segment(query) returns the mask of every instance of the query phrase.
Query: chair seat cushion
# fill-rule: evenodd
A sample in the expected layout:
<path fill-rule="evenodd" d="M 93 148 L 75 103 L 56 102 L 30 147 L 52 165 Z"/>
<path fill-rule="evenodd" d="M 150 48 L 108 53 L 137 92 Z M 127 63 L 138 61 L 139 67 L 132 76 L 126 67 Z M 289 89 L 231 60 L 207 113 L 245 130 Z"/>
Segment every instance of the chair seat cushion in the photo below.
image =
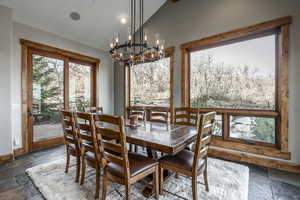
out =
<path fill-rule="evenodd" d="M 167 165 L 169 165 L 177 168 L 182 169 L 189 171 L 192 171 L 194 157 L 194 153 L 192 151 L 183 149 L 185 150 L 183 150 L 174 156 L 165 156 L 160 159 L 160 163 Z M 205 163 L 205 160 L 201 159 L 198 164 L 198 170 L 202 169 Z"/>
<path fill-rule="evenodd" d="M 130 173 L 131 177 L 133 177 L 146 170 L 156 165 L 158 165 L 158 162 L 155 160 L 138 154 L 130 153 L 128 155 L 130 169 Z M 121 178 L 124 178 L 125 176 L 124 168 L 121 166 L 111 162 L 109 162 L 108 165 L 108 170 L 112 175 L 117 176 Z"/>

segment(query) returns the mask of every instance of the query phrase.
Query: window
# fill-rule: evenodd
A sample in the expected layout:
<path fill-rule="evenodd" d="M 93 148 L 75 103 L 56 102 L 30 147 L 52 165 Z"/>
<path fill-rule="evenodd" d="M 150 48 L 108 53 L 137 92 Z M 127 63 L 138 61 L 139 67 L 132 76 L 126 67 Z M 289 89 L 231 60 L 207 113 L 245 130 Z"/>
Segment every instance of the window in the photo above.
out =
<path fill-rule="evenodd" d="M 285 153 L 288 153 L 287 143 L 288 125 L 287 117 L 288 115 L 287 102 L 288 84 L 288 66 L 287 59 L 288 37 L 288 26 L 291 21 L 291 17 L 287 17 L 236 30 L 184 44 L 181 46 L 183 59 L 182 66 L 182 105 L 197 108 L 202 112 L 217 111 L 218 116 L 213 144 L 228 148 L 273 156 L 274 152 L 278 153 L 277 157 L 281 157 L 286 158 Z M 266 147 L 270 149 L 262 151 L 257 148 L 251 148 L 252 145 L 263 148 Z M 239 143 L 239 145 L 233 145 L 233 143 Z"/>
<path fill-rule="evenodd" d="M 266 36 L 211 48 L 190 52 L 191 65 L 190 78 L 191 94 L 190 103 L 192 107 L 215 108 L 242 109 L 275 110 L 275 99 L 276 83 L 275 79 L 276 61 L 276 33 Z"/>
<path fill-rule="evenodd" d="M 170 58 L 165 58 L 158 61 L 154 62 L 147 63 L 135 65 L 130 67 L 130 105 L 135 106 L 166 106 L 166 107 L 170 106 Z"/>
<path fill-rule="evenodd" d="M 173 80 L 172 76 L 173 66 L 172 67 L 173 61 L 173 48 L 168 48 L 170 49 L 166 49 L 166 57 L 160 60 L 153 62 L 146 63 L 134 65 L 129 67 L 128 79 L 129 87 L 128 93 L 129 103 L 130 106 L 137 106 L 150 107 L 154 106 L 165 107 L 172 107 L 172 84 Z"/>
<path fill-rule="evenodd" d="M 249 39 L 220 46 L 191 52 L 190 55 L 190 96 L 190 106 L 198 108 L 212 108 L 235 109 L 273 110 L 275 110 L 275 103 L 276 83 L 275 79 L 276 63 L 276 33 L 271 33 L 270 35 L 258 37 L 254 39 Z M 270 143 L 275 144 L 275 126 L 274 119 L 269 119 L 244 116 L 230 116 L 230 137 Z"/>

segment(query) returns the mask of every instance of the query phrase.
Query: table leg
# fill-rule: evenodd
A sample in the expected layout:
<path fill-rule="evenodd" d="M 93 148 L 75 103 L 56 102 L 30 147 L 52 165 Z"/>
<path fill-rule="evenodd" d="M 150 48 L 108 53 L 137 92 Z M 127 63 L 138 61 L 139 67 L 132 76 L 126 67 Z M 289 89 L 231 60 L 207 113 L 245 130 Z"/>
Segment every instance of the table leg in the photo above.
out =
<path fill-rule="evenodd" d="M 144 196 L 147 198 L 152 197 L 150 196 L 154 195 L 154 187 L 153 189 L 152 185 L 147 185 L 144 189 L 142 193 L 143 193 L 143 197 Z M 157 154 L 158 153 L 154 151 L 149 148 L 147 148 L 147 153 L 149 158 L 153 158 L 156 159 L 158 158 Z M 168 179 L 171 175 L 170 171 L 166 170 L 164 170 L 164 182 L 168 180 Z M 154 176 L 150 175 L 147 178 L 148 183 L 153 181 L 153 177 Z"/>
<path fill-rule="evenodd" d="M 155 192 L 153 187 L 149 185 L 147 185 L 142 192 L 142 193 L 144 197 L 149 198 L 154 195 Z M 168 170 L 164 170 L 164 182 L 166 182 L 171 176 L 172 175 L 170 171 Z M 147 181 L 151 182 L 153 178 L 152 174 L 151 176 L 147 177 Z"/>

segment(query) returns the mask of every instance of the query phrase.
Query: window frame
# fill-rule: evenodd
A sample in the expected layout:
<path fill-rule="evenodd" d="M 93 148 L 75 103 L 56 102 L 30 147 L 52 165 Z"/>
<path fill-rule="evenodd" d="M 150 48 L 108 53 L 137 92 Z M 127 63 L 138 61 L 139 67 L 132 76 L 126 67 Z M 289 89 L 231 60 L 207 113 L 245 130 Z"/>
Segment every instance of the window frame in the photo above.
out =
<path fill-rule="evenodd" d="M 175 48 L 173 47 L 169 47 L 164 50 L 164 53 L 166 58 L 170 58 L 169 77 L 170 82 L 169 83 L 170 93 L 169 102 L 169 108 L 173 108 L 173 88 L 174 74 L 173 76 L 174 68 L 174 52 Z M 125 69 L 125 95 L 125 107 L 124 111 L 126 112 L 127 109 L 125 108 L 130 107 L 142 107 L 145 109 L 149 109 L 157 107 L 160 107 L 158 106 L 135 106 L 130 104 L 131 91 L 131 87 L 130 86 L 131 82 L 130 78 L 131 74 L 130 66 L 126 66 Z M 171 120 L 172 118 L 172 111 L 171 113 Z M 127 116 L 127 113 L 125 113 L 125 116 Z"/>
<path fill-rule="evenodd" d="M 276 80 L 275 87 L 275 102 L 276 106 L 274 111 L 270 110 L 231 109 L 209 108 L 198 108 L 200 112 L 205 113 L 205 112 L 214 111 L 222 115 L 223 129 L 223 136 L 214 136 L 212 142 L 213 145 L 230 149 L 259 154 L 289 160 L 291 157 L 288 148 L 288 54 L 289 32 L 289 24 L 291 24 L 292 18 L 289 16 L 265 22 L 251 26 L 234 30 L 198 40 L 186 43 L 181 45 L 181 53 L 182 63 L 181 67 L 182 75 L 182 82 L 181 93 L 182 97 L 181 102 L 182 106 L 190 106 L 190 53 L 196 51 L 216 47 L 260 37 L 266 35 L 275 33 L 277 37 L 276 47 L 277 53 L 275 74 Z M 232 138 L 230 136 L 230 115 L 236 115 L 262 117 L 271 117 L 276 119 L 275 134 L 275 144 L 272 144 L 263 142 L 251 141 L 251 145 L 247 140 Z"/>

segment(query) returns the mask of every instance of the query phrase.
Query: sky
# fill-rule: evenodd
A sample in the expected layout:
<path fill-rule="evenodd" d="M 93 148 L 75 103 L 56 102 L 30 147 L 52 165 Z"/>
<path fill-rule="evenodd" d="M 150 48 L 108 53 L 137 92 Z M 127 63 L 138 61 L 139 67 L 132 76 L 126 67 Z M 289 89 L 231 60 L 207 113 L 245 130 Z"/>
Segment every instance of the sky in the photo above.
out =
<path fill-rule="evenodd" d="M 191 53 L 192 61 L 194 56 L 198 56 L 202 54 L 209 54 L 214 56 L 216 62 L 223 62 L 227 65 L 248 65 L 250 68 L 250 70 L 255 70 L 253 69 L 258 68 L 259 70 L 258 74 L 266 76 L 271 74 L 275 76 L 275 43 L 276 39 L 275 34 L 271 35 L 258 38 L 226 45 L 208 49 L 198 51 Z"/>

